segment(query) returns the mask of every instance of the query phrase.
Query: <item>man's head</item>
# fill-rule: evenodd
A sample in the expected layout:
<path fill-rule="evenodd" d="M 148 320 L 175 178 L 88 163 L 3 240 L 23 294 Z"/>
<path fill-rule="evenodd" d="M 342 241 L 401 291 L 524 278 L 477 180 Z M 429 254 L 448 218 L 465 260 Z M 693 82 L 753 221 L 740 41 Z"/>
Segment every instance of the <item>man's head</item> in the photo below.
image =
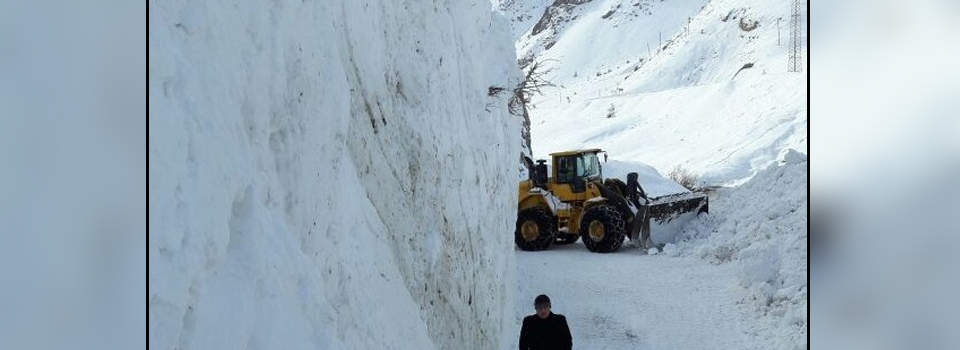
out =
<path fill-rule="evenodd" d="M 548 317 L 551 311 L 551 303 L 549 297 L 545 295 L 540 295 L 535 298 L 535 307 L 538 318 L 544 319 Z"/>

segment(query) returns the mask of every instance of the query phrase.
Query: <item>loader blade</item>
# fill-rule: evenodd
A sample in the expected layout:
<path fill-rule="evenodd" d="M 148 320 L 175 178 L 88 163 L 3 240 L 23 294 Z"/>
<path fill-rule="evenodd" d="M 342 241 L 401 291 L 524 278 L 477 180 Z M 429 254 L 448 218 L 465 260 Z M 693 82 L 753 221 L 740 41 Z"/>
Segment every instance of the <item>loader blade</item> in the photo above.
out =
<path fill-rule="evenodd" d="M 705 193 L 691 192 L 664 196 L 653 198 L 648 205 L 649 214 L 649 227 L 643 227 L 651 232 L 650 240 L 657 245 L 673 242 L 682 225 L 696 217 L 700 213 L 707 213 L 709 209 L 709 202 L 708 197 Z"/>
<path fill-rule="evenodd" d="M 653 198 L 649 203 L 651 214 L 651 218 L 658 221 L 664 221 L 669 222 L 675 214 L 680 214 L 688 212 L 694 212 L 699 213 L 704 212 L 708 212 L 708 195 L 698 192 L 690 192 L 663 196 Z"/>

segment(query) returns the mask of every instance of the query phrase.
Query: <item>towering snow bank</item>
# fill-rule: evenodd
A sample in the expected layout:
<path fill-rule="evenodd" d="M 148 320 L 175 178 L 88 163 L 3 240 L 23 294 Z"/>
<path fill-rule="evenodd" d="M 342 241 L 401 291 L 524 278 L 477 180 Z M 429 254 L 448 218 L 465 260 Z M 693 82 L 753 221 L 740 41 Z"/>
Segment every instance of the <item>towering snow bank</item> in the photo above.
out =
<path fill-rule="evenodd" d="M 520 77 L 506 24 L 493 15 L 487 2 L 345 1 L 203 2 L 171 1 L 150 3 L 149 68 L 150 128 L 149 325 L 150 349 L 492 348 L 513 340 L 512 299 L 515 263 L 511 235 L 514 215 L 516 158 L 520 151 L 518 118 L 508 115 L 504 98 L 487 97 L 488 86 L 514 86 Z"/>
<path fill-rule="evenodd" d="M 745 305 L 770 318 L 774 327 L 780 330 L 778 338 L 791 345 L 805 349 L 808 299 L 807 258 L 807 156 L 790 149 L 782 163 L 761 171 L 748 182 L 739 187 L 719 189 L 716 200 L 711 202 L 711 213 L 689 223 L 685 228 L 680 243 L 665 246 L 665 252 L 674 255 L 695 255 L 717 264 L 734 263 L 738 265 L 741 287 L 748 289 Z"/>

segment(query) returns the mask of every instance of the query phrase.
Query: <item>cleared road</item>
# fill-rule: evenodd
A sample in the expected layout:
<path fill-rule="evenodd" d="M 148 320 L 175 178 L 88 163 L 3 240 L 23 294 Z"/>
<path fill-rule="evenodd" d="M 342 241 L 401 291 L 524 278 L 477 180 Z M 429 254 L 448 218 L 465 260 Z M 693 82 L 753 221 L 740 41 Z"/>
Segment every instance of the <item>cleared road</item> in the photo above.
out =
<path fill-rule="evenodd" d="M 570 245 L 553 245 L 548 251 L 532 252 L 518 251 L 519 285 L 517 318 L 533 314 L 533 298 L 539 294 L 547 294 L 552 299 L 553 311 L 566 316 L 570 325 L 576 349 L 776 349 L 775 340 L 769 322 L 759 318 L 741 302 L 744 290 L 738 285 L 734 264 L 712 265 L 704 260 L 692 257 L 670 257 L 662 255 L 644 255 L 628 241 L 617 253 L 603 254 L 590 253 L 580 242 Z"/>

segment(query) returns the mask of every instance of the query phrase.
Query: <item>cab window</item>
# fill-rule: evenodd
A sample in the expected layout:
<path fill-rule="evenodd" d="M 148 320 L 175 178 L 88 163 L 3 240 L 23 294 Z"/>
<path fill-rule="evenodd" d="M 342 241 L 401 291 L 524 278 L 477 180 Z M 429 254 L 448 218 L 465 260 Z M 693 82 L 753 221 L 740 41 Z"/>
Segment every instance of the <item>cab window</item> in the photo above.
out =
<path fill-rule="evenodd" d="M 578 157 L 572 156 L 565 157 L 559 157 L 557 161 L 557 183 L 568 183 L 572 182 L 575 177 L 577 177 L 577 169 L 576 162 L 578 161 Z"/>

